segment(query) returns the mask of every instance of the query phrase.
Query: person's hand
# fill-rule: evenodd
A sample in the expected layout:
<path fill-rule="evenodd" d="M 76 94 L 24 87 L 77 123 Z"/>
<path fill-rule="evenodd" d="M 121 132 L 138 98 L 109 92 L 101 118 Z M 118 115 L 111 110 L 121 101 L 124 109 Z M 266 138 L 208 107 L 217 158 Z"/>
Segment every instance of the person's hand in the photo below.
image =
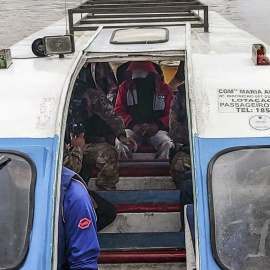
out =
<path fill-rule="evenodd" d="M 137 134 L 142 135 L 144 131 L 144 126 L 139 124 L 136 124 L 132 129 L 133 132 Z"/>
<path fill-rule="evenodd" d="M 136 141 L 131 138 L 126 137 L 122 136 L 120 138 L 121 143 L 122 143 L 128 146 L 130 148 L 128 149 L 134 150 L 135 153 L 137 150 L 137 146 L 138 148 Z"/>
<path fill-rule="evenodd" d="M 84 133 L 79 134 L 76 138 L 72 132 L 70 135 L 71 140 L 71 144 L 73 147 L 77 147 L 82 149 L 83 150 L 85 146 L 85 144 Z"/>
<path fill-rule="evenodd" d="M 147 134 L 147 135 L 152 136 L 153 136 L 158 132 L 159 128 L 157 124 L 155 123 L 150 123 L 152 124 L 148 124 L 145 129 L 142 135 L 143 135 L 143 136 Z"/>

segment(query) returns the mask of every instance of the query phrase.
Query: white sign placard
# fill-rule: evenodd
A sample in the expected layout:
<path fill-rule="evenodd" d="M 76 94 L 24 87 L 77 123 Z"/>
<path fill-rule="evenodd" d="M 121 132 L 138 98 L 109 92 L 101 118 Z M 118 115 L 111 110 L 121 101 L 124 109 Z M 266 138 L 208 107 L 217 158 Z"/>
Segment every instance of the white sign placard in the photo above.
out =
<path fill-rule="evenodd" d="M 218 106 L 219 112 L 224 113 L 270 113 L 270 89 L 257 90 L 239 89 L 231 89 L 219 88 L 218 91 Z"/>

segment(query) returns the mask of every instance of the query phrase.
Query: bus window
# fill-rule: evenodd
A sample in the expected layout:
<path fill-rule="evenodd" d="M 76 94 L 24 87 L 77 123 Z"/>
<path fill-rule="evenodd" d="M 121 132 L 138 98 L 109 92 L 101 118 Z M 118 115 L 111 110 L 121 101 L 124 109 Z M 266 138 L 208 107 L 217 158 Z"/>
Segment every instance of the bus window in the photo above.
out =
<path fill-rule="evenodd" d="M 270 202 L 270 163 L 269 159 L 270 153 L 270 148 L 264 147 L 258 147 L 256 148 L 236 148 L 223 151 L 215 156 L 210 163 L 208 170 L 208 180 L 209 196 L 211 237 L 212 249 L 216 260 L 223 269 L 228 269 L 232 270 L 241 269 L 249 270 L 254 269 L 270 269 L 270 236 L 269 232 L 270 216 L 270 212 L 269 208 Z"/>
<path fill-rule="evenodd" d="M 34 190 L 36 171 L 32 161 L 26 156 L 18 153 L 4 152 L 0 152 L 0 179 L 1 183 L 0 196 L 0 233 L 1 237 L 0 246 L 0 269 L 15 269 L 21 265 L 27 253 L 33 216 Z"/>

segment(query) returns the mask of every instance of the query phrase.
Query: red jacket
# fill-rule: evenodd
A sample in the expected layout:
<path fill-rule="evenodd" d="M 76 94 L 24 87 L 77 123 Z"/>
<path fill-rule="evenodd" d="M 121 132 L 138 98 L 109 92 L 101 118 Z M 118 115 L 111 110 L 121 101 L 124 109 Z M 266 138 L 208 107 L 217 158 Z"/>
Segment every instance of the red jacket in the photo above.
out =
<path fill-rule="evenodd" d="M 168 128 L 169 124 L 169 118 L 170 104 L 173 97 L 172 93 L 169 87 L 166 83 L 160 81 L 160 78 L 153 65 L 151 62 L 132 62 L 128 69 L 126 73 L 126 79 L 120 86 L 115 106 L 115 112 L 121 116 L 124 120 L 126 128 L 133 119 L 132 115 L 128 111 L 128 107 L 138 104 L 139 100 L 137 100 L 136 86 L 132 77 L 132 70 L 145 70 L 153 73 L 156 80 L 156 89 L 155 93 L 153 97 L 153 111 L 158 113 L 160 116 L 158 120 L 161 121 L 165 128 Z"/>

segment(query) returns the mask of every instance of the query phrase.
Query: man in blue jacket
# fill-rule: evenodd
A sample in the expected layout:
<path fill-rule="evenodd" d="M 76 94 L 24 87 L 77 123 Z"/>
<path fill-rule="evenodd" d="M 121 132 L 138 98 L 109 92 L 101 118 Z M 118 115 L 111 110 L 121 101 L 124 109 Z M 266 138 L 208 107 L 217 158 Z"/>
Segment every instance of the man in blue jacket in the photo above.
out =
<path fill-rule="evenodd" d="M 62 173 L 61 186 L 59 226 L 58 249 L 58 270 L 94 270 L 98 269 L 97 258 L 100 253 L 100 249 L 97 236 L 96 217 L 95 211 L 90 197 L 86 189 L 86 185 L 80 176 L 79 176 L 74 172 L 64 167 L 63 166 Z"/>

